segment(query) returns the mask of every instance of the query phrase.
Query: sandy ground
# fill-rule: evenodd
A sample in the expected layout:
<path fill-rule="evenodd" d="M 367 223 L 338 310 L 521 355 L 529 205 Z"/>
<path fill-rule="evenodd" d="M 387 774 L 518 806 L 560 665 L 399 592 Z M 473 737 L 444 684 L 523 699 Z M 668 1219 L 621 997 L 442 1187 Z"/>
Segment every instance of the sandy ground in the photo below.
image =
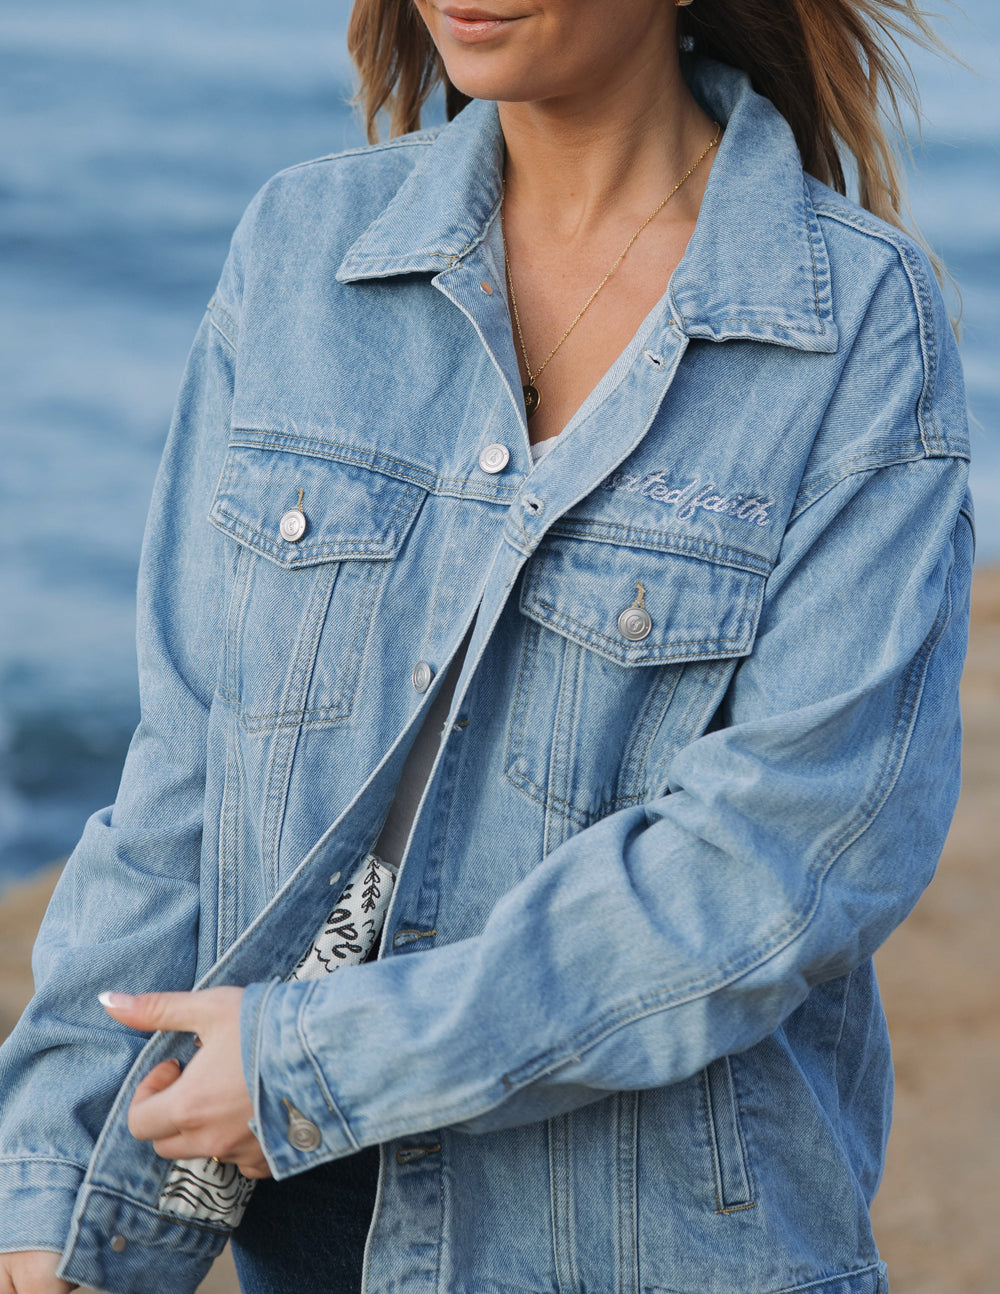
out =
<path fill-rule="evenodd" d="M 994 1220 L 1000 1193 L 1000 943 L 996 928 L 1000 897 L 1000 871 L 996 867 L 1000 825 L 1000 567 L 978 572 L 974 591 L 973 632 L 962 692 L 966 729 L 963 792 L 938 877 L 906 923 L 894 935 L 876 958 L 895 1051 L 897 1079 L 896 1110 L 886 1177 L 875 1207 L 876 1235 L 890 1271 L 893 1294 L 994 1294 L 1000 1286 L 1000 1230 Z M 53 870 L 8 893 L 0 906 L 0 1038 L 10 1029 L 30 991 L 28 952 L 57 870 Z M 201 1288 L 203 1294 L 238 1294 L 231 1263 L 224 1255 Z"/>

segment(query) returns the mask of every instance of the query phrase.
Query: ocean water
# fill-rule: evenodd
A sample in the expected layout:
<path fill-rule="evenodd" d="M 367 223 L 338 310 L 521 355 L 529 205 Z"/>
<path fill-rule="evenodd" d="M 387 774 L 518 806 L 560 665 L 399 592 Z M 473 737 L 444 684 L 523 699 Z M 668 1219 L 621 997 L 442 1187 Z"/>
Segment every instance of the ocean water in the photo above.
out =
<path fill-rule="evenodd" d="M 89 812 L 113 799 L 121 762 L 137 717 L 133 609 L 135 572 L 145 509 L 186 350 L 224 258 L 230 234 L 246 202 L 269 175 L 287 164 L 364 142 L 348 101 L 353 83 L 344 45 L 348 0 L 170 0 L 87 0 L 8 0 L 0 12 L 0 438 L 0 886 L 71 849 Z M 964 301 L 964 350 L 976 453 L 975 480 L 982 559 L 1000 558 L 1000 90 L 1000 9 L 993 0 L 969 0 L 941 30 L 970 67 L 964 69 L 921 54 L 914 59 L 928 120 L 911 182 L 911 207 L 926 237 L 945 258 Z"/>

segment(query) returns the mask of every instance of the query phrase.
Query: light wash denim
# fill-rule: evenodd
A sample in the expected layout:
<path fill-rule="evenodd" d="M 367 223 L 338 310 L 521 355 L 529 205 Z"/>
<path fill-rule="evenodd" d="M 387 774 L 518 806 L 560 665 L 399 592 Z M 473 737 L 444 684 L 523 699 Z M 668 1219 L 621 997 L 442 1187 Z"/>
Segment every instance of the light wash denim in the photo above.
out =
<path fill-rule="evenodd" d="M 868 1220 L 890 1120 L 891 1062 L 871 957 L 933 875 L 960 780 L 958 696 L 972 551 L 963 386 L 954 338 L 926 258 L 907 238 L 803 174 L 789 128 L 738 72 L 707 64 L 690 74 L 710 113 L 727 123 L 694 236 L 643 336 L 567 434 L 532 468 L 503 284 L 485 240 L 500 203 L 502 142 L 494 105 L 474 102 L 450 126 L 290 169 L 265 186 L 246 214 L 190 358 L 153 503 L 141 571 L 139 653 L 143 711 L 115 806 L 94 815 L 59 885 L 35 954 L 38 993 L 2 1053 L 0 1248 L 64 1248 L 63 1276 L 117 1294 L 187 1294 L 224 1243 L 224 1233 L 157 1212 L 166 1163 L 127 1133 L 125 1114 L 139 1078 L 164 1057 L 192 1055 L 190 1036 L 138 1037 L 106 1017 L 96 992 L 245 984 L 243 1046 L 258 1135 L 278 1179 L 382 1142 L 380 1189 L 366 1256 L 366 1294 L 875 1294 L 888 1289 Z M 376 839 L 407 749 L 471 621 L 476 620 L 442 748 L 402 865 L 379 960 L 313 983 L 284 983 L 326 912 L 332 889 Z M 322 1134 L 314 1150 L 292 1144 L 287 1102 Z M 278 532 L 300 495 L 307 530 L 297 543 Z M 650 618 L 645 638 L 622 633 L 629 608 Z M 499 472 L 479 465 L 493 445 L 510 451 Z M 426 692 L 410 680 L 420 660 L 434 672 Z"/>

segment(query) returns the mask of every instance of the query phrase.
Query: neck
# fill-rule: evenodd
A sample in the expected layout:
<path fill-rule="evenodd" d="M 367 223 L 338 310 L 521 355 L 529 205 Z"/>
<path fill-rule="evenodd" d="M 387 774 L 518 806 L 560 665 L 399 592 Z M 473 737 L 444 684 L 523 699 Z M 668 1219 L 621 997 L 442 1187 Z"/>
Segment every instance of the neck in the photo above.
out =
<path fill-rule="evenodd" d="M 614 211 L 652 208 L 686 170 L 712 137 L 714 126 L 692 96 L 681 75 L 678 60 L 666 61 L 662 50 L 652 50 L 646 62 L 620 83 L 607 85 L 600 94 L 527 102 L 502 102 L 498 106 L 506 147 L 506 182 L 508 198 L 528 219 L 534 212 L 562 242 L 586 236 Z M 691 177 L 702 182 L 689 184 L 679 193 L 670 215 L 681 220 L 696 215 L 705 178 Z"/>

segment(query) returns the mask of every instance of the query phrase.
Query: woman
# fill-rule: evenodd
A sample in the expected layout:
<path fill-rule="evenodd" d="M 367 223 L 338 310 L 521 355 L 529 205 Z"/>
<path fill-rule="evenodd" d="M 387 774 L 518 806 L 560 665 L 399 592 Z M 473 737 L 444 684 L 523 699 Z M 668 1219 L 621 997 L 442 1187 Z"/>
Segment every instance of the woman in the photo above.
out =
<path fill-rule="evenodd" d="M 363 0 L 350 29 L 370 122 L 391 91 L 396 129 L 411 129 L 437 72 L 447 75 L 452 124 L 290 170 L 268 184 L 246 213 L 191 357 L 151 512 L 140 593 L 143 712 L 115 808 L 95 815 L 61 881 L 37 946 L 38 993 L 4 1051 L 0 1292 L 54 1294 L 80 1283 L 119 1293 L 193 1290 L 229 1231 L 179 1204 L 172 1186 L 188 1161 L 260 1181 L 233 1240 L 245 1290 L 672 1291 L 676 1294 L 875 1294 L 888 1288 L 868 1223 L 889 1124 L 892 1071 L 870 954 L 913 905 L 935 866 L 957 793 L 960 675 L 971 555 L 963 391 L 953 336 L 926 258 L 897 226 L 898 198 L 874 92 L 899 88 L 876 35 L 922 18 L 910 2 L 489 0 L 482 4 Z M 305 979 L 312 938 L 346 879 L 379 864 L 384 890 L 399 867 L 377 959 Z M 855 157 L 865 210 L 844 198 L 838 138 Z M 343 962 L 365 955 L 347 909 L 338 918 Z"/>

